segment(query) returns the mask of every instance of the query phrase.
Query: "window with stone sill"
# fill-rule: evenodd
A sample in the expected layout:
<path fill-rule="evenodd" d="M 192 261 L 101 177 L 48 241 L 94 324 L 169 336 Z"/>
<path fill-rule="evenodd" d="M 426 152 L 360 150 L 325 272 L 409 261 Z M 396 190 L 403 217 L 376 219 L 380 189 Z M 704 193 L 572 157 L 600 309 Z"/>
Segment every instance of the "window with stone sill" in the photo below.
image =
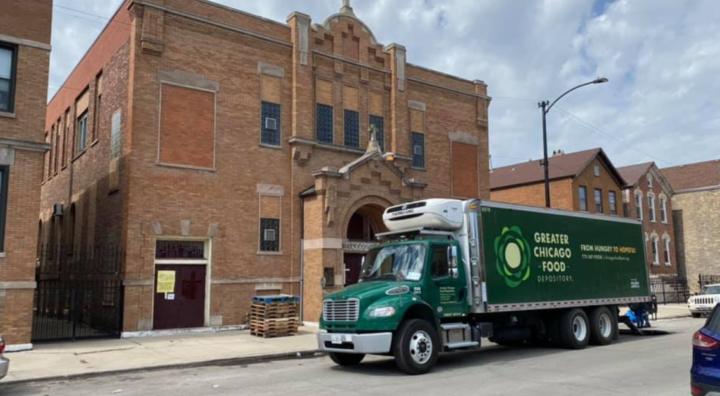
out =
<path fill-rule="evenodd" d="M 614 191 L 609 191 L 609 199 L 610 213 L 613 215 L 617 215 L 617 202 L 616 192 Z"/>
<path fill-rule="evenodd" d="M 5 228 L 7 209 L 8 194 L 8 190 L 9 182 L 8 184 L 9 167 L 5 166 L 0 167 L 0 253 L 4 253 Z"/>
<path fill-rule="evenodd" d="M 280 219 L 264 218 L 260 218 L 260 252 L 280 252 Z"/>
<path fill-rule="evenodd" d="M 670 264 L 671 266 L 670 253 L 670 238 L 665 238 L 664 243 L 665 241 L 665 249 L 664 254 L 665 264 L 669 266 Z"/>
<path fill-rule="evenodd" d="M 12 113 L 14 110 L 14 101 L 16 72 L 17 56 L 17 47 L 1 43 L 0 44 L 0 112 L 5 112 Z"/>
<path fill-rule="evenodd" d="M 88 140 L 87 142 L 88 134 L 88 111 L 86 111 L 77 119 L 77 146 L 76 155 L 82 153 L 87 148 Z"/>
<path fill-rule="evenodd" d="M 425 137 L 423 133 L 412 132 L 412 140 L 411 144 L 412 150 L 412 167 L 416 168 L 425 169 Z"/>
<path fill-rule="evenodd" d="M 584 186 L 580 186 L 578 190 L 579 198 L 580 210 L 583 211 L 588 211 L 587 192 L 587 188 Z"/>
<path fill-rule="evenodd" d="M 318 142 L 331 144 L 334 143 L 333 132 L 333 107 L 328 105 L 321 104 L 317 104 L 316 111 L 316 138 Z"/>
<path fill-rule="evenodd" d="M 281 128 L 281 107 L 279 104 L 262 101 L 261 106 L 262 107 L 261 114 L 261 143 L 274 146 L 281 146 L 281 138 L 280 134 Z"/>
<path fill-rule="evenodd" d="M 345 109 L 344 112 L 344 143 L 346 147 L 356 148 L 360 148 L 359 120 L 359 112 Z"/>
<path fill-rule="evenodd" d="M 661 220 L 663 223 L 667 223 L 668 222 L 667 215 L 667 200 L 663 197 L 660 198 L 661 206 Z"/>
<path fill-rule="evenodd" d="M 655 202 L 655 198 L 653 196 L 649 196 L 648 198 L 649 206 L 649 220 L 652 222 L 656 222 Z"/>
<path fill-rule="evenodd" d="M 637 219 L 642 220 L 643 220 L 643 212 L 642 201 L 642 197 L 641 195 L 636 193 L 635 195 L 636 201 L 636 213 Z"/>
<path fill-rule="evenodd" d="M 653 237 L 651 247 L 652 247 L 653 263 L 655 264 L 659 264 L 658 238 L 657 237 Z"/>
<path fill-rule="evenodd" d="M 603 213 L 604 211 L 603 207 L 602 190 L 600 189 L 595 189 L 594 192 L 595 212 L 596 213 Z"/>

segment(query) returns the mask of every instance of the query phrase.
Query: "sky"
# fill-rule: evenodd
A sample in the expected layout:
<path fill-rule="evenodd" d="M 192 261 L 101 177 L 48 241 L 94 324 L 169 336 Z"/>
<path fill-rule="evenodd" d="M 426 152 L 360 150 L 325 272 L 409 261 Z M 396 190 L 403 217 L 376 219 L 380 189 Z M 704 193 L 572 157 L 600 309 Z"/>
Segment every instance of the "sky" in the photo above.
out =
<path fill-rule="evenodd" d="M 538 102 L 542 100 L 552 101 L 568 89 L 599 77 L 609 78 L 609 83 L 583 87 L 563 98 L 547 113 L 548 151 L 562 150 L 567 153 L 602 146 L 616 167 L 654 160 L 660 168 L 720 158 L 720 2 L 713 0 L 353 0 L 351 4 L 357 16 L 367 24 L 381 44 L 398 43 L 406 46 L 408 62 L 472 80 L 486 81 L 491 98 L 489 128 L 491 164 L 496 167 L 542 158 L 542 120 Z M 99 34 L 123 0 L 54 0 L 54 13 L 49 96 L 54 94 Z M 216 0 L 222 4 L 281 22 L 294 10 L 309 14 L 314 23 L 321 23 L 342 6 L 342 0 Z"/>

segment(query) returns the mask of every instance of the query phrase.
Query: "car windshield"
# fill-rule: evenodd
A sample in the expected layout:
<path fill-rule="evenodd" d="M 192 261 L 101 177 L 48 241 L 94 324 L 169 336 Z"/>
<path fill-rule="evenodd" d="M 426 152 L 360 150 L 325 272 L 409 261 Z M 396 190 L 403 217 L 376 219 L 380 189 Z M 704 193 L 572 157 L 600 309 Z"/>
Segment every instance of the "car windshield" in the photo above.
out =
<path fill-rule="evenodd" d="M 708 286 L 702 289 L 701 293 L 699 294 L 706 295 L 713 295 L 720 294 L 720 285 L 716 285 L 718 286 Z"/>
<path fill-rule="evenodd" d="M 361 280 L 365 281 L 369 281 L 381 279 L 406 280 L 416 281 L 421 279 L 424 265 L 426 248 L 425 244 L 407 244 L 405 245 L 400 245 L 379 247 L 371 250 L 367 253 L 363 260 L 361 275 Z"/>

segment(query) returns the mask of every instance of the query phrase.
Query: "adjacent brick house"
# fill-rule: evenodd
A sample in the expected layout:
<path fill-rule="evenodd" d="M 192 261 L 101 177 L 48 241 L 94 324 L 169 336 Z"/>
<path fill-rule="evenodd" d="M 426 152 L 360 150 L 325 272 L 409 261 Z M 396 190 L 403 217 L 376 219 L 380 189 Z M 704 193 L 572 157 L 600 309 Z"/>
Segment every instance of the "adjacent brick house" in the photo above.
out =
<path fill-rule="evenodd" d="M 282 24 L 203 0 L 127 0 L 48 106 L 46 130 L 59 141 L 46 163 L 41 216 L 45 241 L 87 248 L 117 244 L 124 252 L 122 274 L 124 285 L 124 333 L 170 328 L 245 324 L 251 295 L 282 292 L 302 295 L 305 321 L 318 320 L 324 291 L 340 288 L 357 277 L 359 254 L 371 247 L 373 234 L 382 230 L 381 212 L 390 205 L 427 197 L 489 198 L 487 87 L 481 80 L 469 81 L 407 63 L 406 49 L 399 44 L 381 45 L 348 4 L 320 24 L 313 24 L 309 16 L 295 12 Z M 52 215 L 59 204 L 64 208 L 62 219 Z M 169 290 L 155 281 L 171 279 Z M 368 131 L 371 125 L 376 129 L 374 141 Z"/>
<path fill-rule="evenodd" d="M 651 271 L 651 275 L 678 275 L 677 266 L 672 202 L 673 190 L 671 186 L 657 167 L 653 162 L 646 163 L 617 168 L 627 184 L 623 190 L 624 213 L 626 217 L 633 217 L 642 221 L 645 234 L 648 267 Z"/>
<path fill-rule="evenodd" d="M 673 188 L 674 194 L 672 198 L 673 218 L 675 229 L 679 273 L 687 277 L 688 283 L 693 292 L 699 292 L 698 275 L 703 274 L 720 275 L 720 248 L 718 244 L 720 237 L 720 160 L 703 162 L 661 169 L 662 173 Z"/>
<path fill-rule="evenodd" d="M 44 125 L 48 78 L 52 16 L 52 0 L 11 0 L 3 2 L 3 10 L 0 14 L 0 332 L 12 351 L 31 348 L 30 340 L 38 231 L 37 211 L 40 206 L 40 181 L 42 172 L 43 156 L 51 145 L 45 143 Z"/>
<path fill-rule="evenodd" d="M 551 204 L 552 208 L 576 211 L 583 211 L 618 216 L 624 216 L 620 195 L 625 182 L 601 148 L 593 149 L 566 154 L 561 151 L 555 153 L 549 159 Z M 491 200 L 534 206 L 545 206 L 544 169 L 540 160 L 526 162 L 493 169 L 491 173 Z"/>

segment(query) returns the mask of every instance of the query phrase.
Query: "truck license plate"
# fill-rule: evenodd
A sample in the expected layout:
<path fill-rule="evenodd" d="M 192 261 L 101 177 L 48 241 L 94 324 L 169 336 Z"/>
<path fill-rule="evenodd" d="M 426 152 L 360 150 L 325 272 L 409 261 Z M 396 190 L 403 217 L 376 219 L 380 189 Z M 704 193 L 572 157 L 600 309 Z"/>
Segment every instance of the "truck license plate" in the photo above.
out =
<path fill-rule="evenodd" d="M 340 335 L 331 335 L 331 343 L 334 344 L 342 344 L 342 336 Z"/>

